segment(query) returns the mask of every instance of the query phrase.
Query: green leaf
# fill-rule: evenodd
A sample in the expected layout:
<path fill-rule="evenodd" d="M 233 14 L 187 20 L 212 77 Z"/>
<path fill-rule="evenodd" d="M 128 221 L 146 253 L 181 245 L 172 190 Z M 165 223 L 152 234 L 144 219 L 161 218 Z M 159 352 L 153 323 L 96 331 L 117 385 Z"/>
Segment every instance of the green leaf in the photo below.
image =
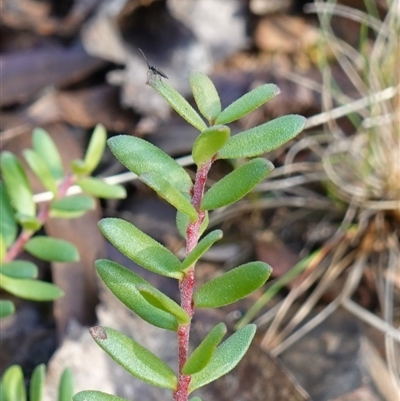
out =
<path fill-rule="evenodd" d="M 207 282 L 203 285 L 195 292 L 193 300 L 196 307 L 207 308 L 216 308 L 230 304 L 247 296 L 262 286 L 266 282 L 273 269 L 268 264 L 261 262 L 251 262 L 235 268 Z"/>
<path fill-rule="evenodd" d="M 119 135 L 108 140 L 107 142 L 110 148 L 119 161 L 127 167 L 131 171 L 139 176 L 144 173 L 151 172 L 161 176 L 172 185 L 182 192 L 189 193 L 193 183 L 187 172 L 177 162 L 164 152 L 152 144 L 142 139 L 133 136 Z"/>
<path fill-rule="evenodd" d="M 294 281 L 305 270 L 311 265 L 315 265 L 315 259 L 319 259 L 324 250 L 320 248 L 311 253 L 289 269 L 288 271 L 277 278 L 256 301 L 252 305 L 246 312 L 244 316 L 236 323 L 236 327 L 240 326 L 241 327 L 253 320 L 253 319 L 264 306 L 272 299 L 284 288 Z"/>
<path fill-rule="evenodd" d="M 96 326 L 90 329 L 91 334 L 97 344 L 117 362 L 121 366 L 134 376 L 154 386 L 175 390 L 177 386 L 177 378 L 174 373 L 162 360 L 132 339 L 113 329 Z"/>
<path fill-rule="evenodd" d="M 304 117 L 297 115 L 286 115 L 273 120 L 238 134 L 230 138 L 226 144 L 222 147 L 218 153 L 218 159 L 229 159 L 244 158 L 258 156 L 278 148 L 298 135 L 304 128 L 307 120 Z"/>
<path fill-rule="evenodd" d="M 64 177 L 62 162 L 61 157 L 55 144 L 51 137 L 47 132 L 40 128 L 36 128 L 33 132 L 32 143 L 33 143 L 33 147 L 36 152 L 48 166 L 51 173 L 55 180 L 60 180 Z"/>
<path fill-rule="evenodd" d="M 34 256 L 38 258 L 46 261 L 69 262 L 79 261 L 79 255 L 78 251 L 75 246 L 68 242 L 60 239 L 51 238 L 46 236 L 37 236 L 32 238 L 25 244 L 24 249 L 30 253 Z"/>
<path fill-rule="evenodd" d="M 11 365 L 4 373 L 2 377 L 2 382 L 5 395 L 7 401 L 26 401 L 26 394 L 23 374 L 22 369 L 19 365 Z"/>
<path fill-rule="evenodd" d="M 25 149 L 23 152 L 24 157 L 29 166 L 41 182 L 45 188 L 55 194 L 57 193 L 57 185 L 55 179 L 51 173 L 48 166 L 38 153 L 31 149 Z"/>
<path fill-rule="evenodd" d="M 139 179 L 155 191 L 160 196 L 182 213 L 187 214 L 192 221 L 197 221 L 197 213 L 192 205 L 185 195 L 163 178 L 155 173 L 150 172 L 148 173 L 144 173 L 139 176 Z"/>
<path fill-rule="evenodd" d="M 17 158 L 10 152 L 5 151 L 1 153 L 0 159 L 0 163 L 4 182 L 11 204 L 16 211 L 29 216 L 35 216 L 36 210 L 36 206 L 32 198 L 32 193 L 25 171 Z"/>
<path fill-rule="evenodd" d="M 217 347 L 226 333 L 227 331 L 226 327 L 224 323 L 220 323 L 212 329 L 200 344 L 193 352 L 189 357 L 183 368 L 183 373 L 186 375 L 191 375 L 200 371 L 209 363 L 211 359 L 214 354 Z"/>
<path fill-rule="evenodd" d="M 32 279 L 38 277 L 38 267 L 33 263 L 28 261 L 22 260 L 15 260 L 10 262 L 0 265 L 0 273 L 1 273 L 10 277 L 23 279 L 28 278 Z"/>
<path fill-rule="evenodd" d="M 14 216 L 14 210 L 13 210 L 6 190 L 2 182 L 0 182 L 0 234 L 4 242 L 5 247 L 9 247 L 14 241 L 17 235 L 17 225 Z"/>
<path fill-rule="evenodd" d="M 256 325 L 250 324 L 239 330 L 231 336 L 218 347 L 209 364 L 204 369 L 193 375 L 189 387 L 189 393 L 215 380 L 229 372 L 238 364 L 245 354 L 251 343 L 256 331 Z"/>
<path fill-rule="evenodd" d="M 105 149 L 107 137 L 107 133 L 105 128 L 102 124 L 98 124 L 95 128 L 91 137 L 85 156 L 84 161 L 86 168 L 86 174 L 91 174 L 99 164 L 103 155 Z"/>
<path fill-rule="evenodd" d="M 10 315 L 14 313 L 15 309 L 14 303 L 8 300 L 0 300 L 0 319 Z"/>
<path fill-rule="evenodd" d="M 43 224 L 44 223 L 35 216 L 32 216 L 24 214 L 18 212 L 18 213 L 15 214 L 15 218 L 18 223 L 22 226 L 23 230 L 28 231 L 32 231 L 34 232 L 38 230 L 42 227 Z"/>
<path fill-rule="evenodd" d="M 87 212 L 86 210 L 74 211 L 68 211 L 56 210 L 50 209 L 50 215 L 48 215 L 52 218 L 67 219 L 74 219 L 82 216 Z"/>
<path fill-rule="evenodd" d="M 29 391 L 30 397 L 29 396 L 30 401 L 41 401 L 44 388 L 45 380 L 46 369 L 44 364 L 39 364 L 41 365 L 36 366 L 32 373 Z"/>
<path fill-rule="evenodd" d="M 87 173 L 87 167 L 85 163 L 82 159 L 73 159 L 70 164 L 70 168 L 73 174 L 77 176 L 84 175 Z"/>
<path fill-rule="evenodd" d="M 63 372 L 60 381 L 58 391 L 58 401 L 71 401 L 74 392 L 73 377 L 71 370 L 69 368 L 65 368 Z"/>
<path fill-rule="evenodd" d="M 60 199 L 56 200 L 51 203 L 51 210 L 65 212 L 85 212 L 89 210 L 93 210 L 96 205 L 95 200 L 89 195 L 79 195 L 67 196 Z"/>
<path fill-rule="evenodd" d="M 0 400 L 2 401 L 6 401 L 6 397 L 4 389 L 4 386 L 2 380 L 0 380 Z"/>
<path fill-rule="evenodd" d="M 273 170 L 274 166 L 268 160 L 261 158 L 256 158 L 242 165 L 224 177 L 213 185 L 205 194 L 200 207 L 204 210 L 210 210 L 225 206 L 235 202 L 243 197 L 249 192 L 269 174 Z"/>
<path fill-rule="evenodd" d="M 129 400 L 112 395 L 98 391 L 89 390 L 87 391 L 83 391 L 76 394 L 72 397 L 73 401 L 127 401 Z"/>
<path fill-rule="evenodd" d="M 203 116 L 211 123 L 213 123 L 221 112 L 221 104 L 219 96 L 217 91 L 213 83 L 208 76 L 200 72 L 192 72 L 190 75 L 190 83 L 194 98 L 199 109 Z"/>
<path fill-rule="evenodd" d="M 90 177 L 86 177 L 79 180 L 75 183 L 82 188 L 83 191 L 91 195 L 99 198 L 110 199 L 119 199 L 126 198 L 126 192 L 125 188 L 121 185 L 115 185 L 109 184 L 102 180 Z"/>
<path fill-rule="evenodd" d="M 181 236 L 185 239 L 186 239 L 186 231 L 187 227 L 190 222 L 189 217 L 188 215 L 182 213 L 178 210 L 177 214 L 176 215 L 176 225 Z M 209 218 L 207 210 L 205 213 L 205 217 L 201 225 L 199 235 L 201 236 L 205 231 L 208 227 L 209 223 Z"/>
<path fill-rule="evenodd" d="M 200 116 L 181 94 L 165 82 L 160 80 L 154 79 L 149 82 L 149 85 L 159 93 L 170 105 L 178 114 L 190 124 L 200 131 L 202 131 L 208 127 L 206 125 Z"/>
<path fill-rule="evenodd" d="M 152 272 L 169 277 L 180 279 L 182 276 L 182 272 L 180 272 L 180 262 L 178 258 L 166 248 L 149 236 L 144 233 L 132 224 L 121 219 L 115 218 L 104 218 L 99 223 L 99 227 L 104 236 L 121 252 L 126 256 L 141 266 Z"/>
<path fill-rule="evenodd" d="M 232 122 L 241 118 L 259 107 L 280 93 L 279 89 L 276 85 L 272 84 L 265 84 L 252 90 L 241 97 L 235 101 L 222 111 L 217 118 L 215 122 L 217 124 L 226 124 Z"/>
<path fill-rule="evenodd" d="M 208 234 L 202 239 L 198 243 L 192 251 L 184 260 L 181 265 L 181 270 L 184 271 L 188 268 L 192 266 L 205 254 L 214 243 L 222 238 L 223 234 L 222 230 L 214 230 Z"/>
<path fill-rule="evenodd" d="M 203 131 L 197 138 L 194 143 L 192 151 L 192 155 L 193 159 L 197 166 L 201 166 L 203 164 L 208 162 L 212 159 L 228 140 L 230 136 L 230 130 L 228 126 L 222 125 L 215 125 Z"/>
<path fill-rule="evenodd" d="M 189 322 L 190 318 L 181 307 L 138 275 L 126 268 L 110 260 L 101 259 L 95 262 L 98 273 L 104 282 L 114 295 L 123 303 L 142 318 L 155 326 L 174 331 L 178 330 L 178 323 L 185 324 Z"/>
<path fill-rule="evenodd" d="M 26 299 L 37 301 L 49 301 L 60 298 L 64 295 L 63 291 L 58 287 L 52 284 L 45 282 L 37 280 L 25 279 L 17 279 L 4 275 L 0 273 L 0 287 L 12 294 L 21 298 Z"/>
<path fill-rule="evenodd" d="M 4 240 L 0 232 L 0 263 L 2 263 L 5 259 L 7 252 L 7 248 Z M 0 266 L 1 268 L 1 264 Z"/>
<path fill-rule="evenodd" d="M 155 307 L 173 315 L 178 320 L 179 324 L 183 325 L 189 323 L 190 318 L 184 310 L 176 303 L 168 297 L 151 285 L 149 284 L 138 284 L 136 287 L 145 300 L 151 305 Z"/>
<path fill-rule="evenodd" d="M 50 209 L 50 215 L 48 215 L 52 218 L 67 219 L 74 219 L 82 216 L 87 212 L 86 210 L 74 211 L 66 211 L 60 210 Z"/>
<path fill-rule="evenodd" d="M 197 397 L 194 397 L 189 400 L 190 401 L 202 401 L 201 398 Z"/>

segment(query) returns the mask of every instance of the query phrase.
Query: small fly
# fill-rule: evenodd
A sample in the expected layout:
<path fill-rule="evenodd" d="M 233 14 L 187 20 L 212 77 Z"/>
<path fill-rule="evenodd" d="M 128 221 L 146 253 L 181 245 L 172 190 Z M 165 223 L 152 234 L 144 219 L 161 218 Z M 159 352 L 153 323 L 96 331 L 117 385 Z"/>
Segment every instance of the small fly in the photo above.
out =
<path fill-rule="evenodd" d="M 168 76 L 163 72 L 154 66 L 149 63 L 143 51 L 139 48 L 137 49 L 142 53 L 143 57 L 146 62 L 148 67 L 148 71 L 146 84 L 148 84 L 152 77 L 158 76 L 161 77 L 168 79 Z"/>

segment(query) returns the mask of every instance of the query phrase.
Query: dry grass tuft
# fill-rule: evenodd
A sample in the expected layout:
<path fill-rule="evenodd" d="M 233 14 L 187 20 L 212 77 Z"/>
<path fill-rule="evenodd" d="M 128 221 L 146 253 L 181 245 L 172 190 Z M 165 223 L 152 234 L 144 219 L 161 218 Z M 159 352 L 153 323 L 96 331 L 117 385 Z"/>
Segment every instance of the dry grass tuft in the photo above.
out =
<path fill-rule="evenodd" d="M 275 177 L 296 171 L 298 176 L 269 182 L 261 190 L 291 190 L 291 197 L 278 199 L 281 205 L 326 209 L 341 214 L 341 221 L 335 233 L 325 244 L 305 258 L 289 272 L 275 281 L 239 324 L 241 325 L 255 317 L 260 310 L 282 287 L 291 282 L 291 290 L 285 299 L 256 321 L 261 326 L 269 324 L 261 345 L 277 356 L 340 307 L 384 333 L 386 353 L 386 367 L 396 394 L 400 393 L 400 155 L 400 1 L 386 1 L 386 9 L 375 10 L 374 2 L 365 0 L 366 11 L 355 10 L 330 2 L 317 1 L 307 7 L 307 11 L 317 13 L 320 21 L 321 37 L 318 59 L 323 79 L 322 94 L 324 113 L 309 119 L 308 128 L 324 123 L 324 131 L 306 136 L 292 147 L 287 154 L 285 166 L 274 172 Z M 333 15 L 360 22 L 360 39 L 357 49 L 335 35 L 331 24 Z M 371 284 L 371 297 L 377 296 L 377 306 L 373 311 L 363 306 L 353 297 L 363 279 Z M 339 282 L 340 288 L 325 308 L 305 324 L 302 323 L 311 313 L 315 314 L 316 305 L 335 283 Z M 321 182 L 326 190 L 326 198 L 300 186 L 312 182 Z M 316 161 L 295 163 L 296 155 L 307 149 Z M 334 78 L 334 67 L 345 73 L 348 84 L 343 88 Z"/>

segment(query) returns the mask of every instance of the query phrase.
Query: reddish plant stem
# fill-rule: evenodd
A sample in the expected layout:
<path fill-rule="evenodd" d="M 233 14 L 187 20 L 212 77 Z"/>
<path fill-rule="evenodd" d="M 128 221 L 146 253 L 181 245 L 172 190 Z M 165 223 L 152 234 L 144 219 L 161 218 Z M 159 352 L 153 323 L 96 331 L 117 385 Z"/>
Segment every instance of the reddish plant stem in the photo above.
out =
<path fill-rule="evenodd" d="M 58 187 L 57 195 L 57 199 L 60 199 L 66 196 L 67 194 L 68 189 L 75 183 L 76 177 L 70 173 L 65 176 L 65 177 Z"/>
<path fill-rule="evenodd" d="M 198 213 L 198 218 L 196 222 L 190 223 L 187 228 L 187 235 L 186 254 L 188 254 L 194 249 L 197 244 L 199 236 L 201 225 L 203 221 L 205 216 L 205 212 L 200 210 L 201 201 L 204 194 L 204 190 L 208 174 L 214 159 L 211 159 L 208 163 L 201 166 L 197 171 L 194 185 L 192 189 L 192 204 Z"/>
<path fill-rule="evenodd" d="M 198 217 L 196 221 L 188 224 L 186 235 L 187 239 L 186 250 L 187 255 L 194 249 L 198 242 L 201 225 L 205 217 L 205 212 L 200 210 L 201 201 L 203 197 L 206 180 L 213 161 L 213 158 L 210 162 L 200 167 L 197 172 L 195 182 L 191 192 L 192 204 L 198 213 Z M 178 330 L 178 353 L 179 369 L 178 386 L 173 396 L 175 401 L 188 401 L 188 390 L 191 377 L 183 374 L 182 369 L 188 358 L 189 348 L 189 341 L 191 322 L 180 326 Z M 181 306 L 188 314 L 191 319 L 194 313 L 193 302 L 193 293 L 195 281 L 194 272 L 194 265 L 187 270 L 185 275 L 179 283 L 179 287 L 181 299 Z"/>
<path fill-rule="evenodd" d="M 187 401 L 188 393 L 188 389 L 191 377 L 183 374 L 182 371 L 184 365 L 188 358 L 189 343 L 189 339 L 191 323 L 189 322 L 188 324 L 179 326 L 178 331 L 178 359 L 179 369 L 178 386 L 176 392 L 174 392 L 174 400 L 179 401 Z M 180 282 L 181 305 L 191 318 L 193 315 L 193 306 L 192 297 L 194 285 L 194 268 L 191 268 Z"/>
<path fill-rule="evenodd" d="M 4 263 L 7 263 L 13 261 L 18 255 L 22 250 L 26 242 L 30 239 L 33 234 L 33 231 L 22 230 L 15 242 L 12 245 L 7 252 L 7 253 L 4 259 Z"/>
<path fill-rule="evenodd" d="M 33 235 L 35 231 L 23 229 L 14 243 L 9 249 L 5 257 L 4 262 L 5 263 L 13 261 L 22 251 L 26 243 Z M 57 195 L 57 199 L 60 199 L 66 196 L 66 193 L 69 188 L 74 182 L 74 177 L 68 174 L 60 184 L 58 188 Z M 49 218 L 51 201 L 49 201 L 41 206 L 37 214 L 37 218 L 43 225 L 47 220 Z"/>

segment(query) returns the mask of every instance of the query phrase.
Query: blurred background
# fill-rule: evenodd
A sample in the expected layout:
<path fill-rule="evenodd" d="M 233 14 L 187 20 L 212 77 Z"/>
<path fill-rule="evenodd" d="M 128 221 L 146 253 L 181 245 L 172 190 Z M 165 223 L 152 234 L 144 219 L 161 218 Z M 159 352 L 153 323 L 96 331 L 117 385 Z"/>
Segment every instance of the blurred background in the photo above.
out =
<path fill-rule="evenodd" d="M 231 126 L 233 134 L 285 114 L 301 114 L 308 118 L 307 129 L 293 141 L 266 156 L 277 168 L 251 195 L 232 206 L 216 211 L 210 217 L 210 228 L 222 227 L 225 238 L 207 253 L 197 268 L 199 283 L 237 265 L 258 258 L 274 267 L 273 275 L 264 288 L 242 302 L 215 312 L 198 311 L 193 328 L 193 337 L 197 342 L 216 321 L 224 320 L 232 330 L 252 321 L 259 325 L 257 340 L 235 371 L 198 394 L 205 400 L 302 401 L 398 401 L 400 392 L 400 154 L 400 0 L 288 1 L 284 0 L 3 0 L 0 7 L 1 33 L 1 148 L 17 154 L 31 145 L 31 131 L 38 126 L 49 132 L 60 150 L 65 165 L 83 154 L 95 124 L 102 123 L 110 136 L 126 133 L 147 139 L 176 159 L 189 155 L 197 132 L 174 113 L 160 96 L 146 84 L 148 66 L 138 48 L 142 49 L 150 63 L 167 74 L 170 83 L 192 103 L 188 78 L 192 70 L 208 73 L 218 90 L 223 108 L 256 86 L 275 82 L 282 94 Z M 53 303 L 34 303 L 16 299 L 17 313 L 1 321 L 0 373 L 13 364 L 20 364 L 28 379 L 35 365 L 48 363 L 47 400 L 54 400 L 61 369 L 71 367 L 76 391 L 94 389 L 137 400 L 165 400 L 170 396 L 131 378 L 105 355 L 90 338 L 87 327 L 98 323 L 124 331 L 174 365 L 174 337 L 142 322 L 114 299 L 95 276 L 94 261 L 105 256 L 139 272 L 176 300 L 176 284 L 153 276 L 127 260 L 98 234 L 97 221 L 103 216 L 118 216 L 130 221 L 182 257 L 185 245 L 175 226 L 175 211 L 144 186 L 131 178 L 124 183 L 128 193 L 127 199 L 98 202 L 97 209 L 75 220 L 50 219 L 45 226 L 45 233 L 74 242 L 81 254 L 79 263 L 40 263 L 40 278 L 61 286 L 66 296 Z M 96 172 L 97 177 L 119 177 L 125 171 L 108 150 Z M 214 165 L 208 185 L 233 166 L 223 160 Z M 37 195 L 45 190 L 32 176 L 32 185 Z M 189 172 L 195 171 L 187 159 L 183 159 Z"/>

